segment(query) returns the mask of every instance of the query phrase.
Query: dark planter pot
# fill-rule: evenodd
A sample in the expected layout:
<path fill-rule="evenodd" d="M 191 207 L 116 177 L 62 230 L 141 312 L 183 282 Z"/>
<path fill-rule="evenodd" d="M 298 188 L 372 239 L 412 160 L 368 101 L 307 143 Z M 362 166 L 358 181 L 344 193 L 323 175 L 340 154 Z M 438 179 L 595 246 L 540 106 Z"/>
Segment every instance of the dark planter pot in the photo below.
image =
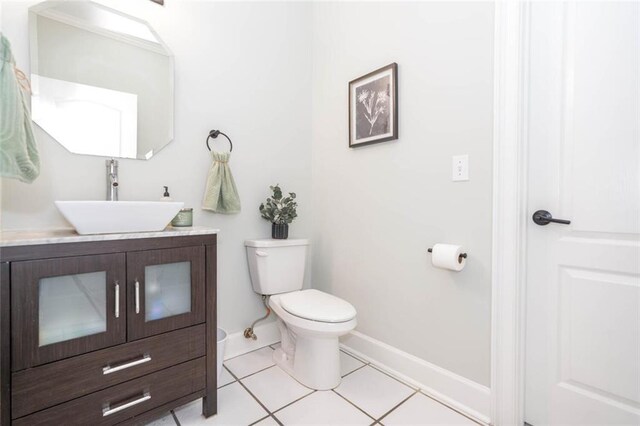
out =
<path fill-rule="evenodd" d="M 272 223 L 272 238 L 275 239 L 287 239 L 288 237 L 288 233 L 289 225 L 287 224 L 278 224 Z"/>

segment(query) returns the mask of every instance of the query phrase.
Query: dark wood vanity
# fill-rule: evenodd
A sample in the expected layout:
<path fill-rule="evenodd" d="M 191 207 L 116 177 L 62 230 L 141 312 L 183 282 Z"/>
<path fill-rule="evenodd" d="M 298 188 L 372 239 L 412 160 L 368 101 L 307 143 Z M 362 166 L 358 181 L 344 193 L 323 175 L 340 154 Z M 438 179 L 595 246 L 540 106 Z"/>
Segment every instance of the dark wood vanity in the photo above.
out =
<path fill-rule="evenodd" d="M 3 245 L 0 249 L 0 425 L 93 425 L 144 424 L 187 402 L 203 397 L 203 414 L 207 417 L 216 413 L 216 229 L 199 233 L 159 232 L 151 236 L 99 237 L 94 241 L 78 236 L 58 239 L 55 243 Z"/>

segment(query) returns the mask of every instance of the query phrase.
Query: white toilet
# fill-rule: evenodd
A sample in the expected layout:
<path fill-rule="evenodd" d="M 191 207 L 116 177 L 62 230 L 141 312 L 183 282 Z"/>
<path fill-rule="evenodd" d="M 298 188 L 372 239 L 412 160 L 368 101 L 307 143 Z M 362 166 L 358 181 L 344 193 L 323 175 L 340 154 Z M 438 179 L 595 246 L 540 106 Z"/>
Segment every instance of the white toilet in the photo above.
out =
<path fill-rule="evenodd" d="M 289 239 L 285 240 L 266 239 L 245 241 L 251 279 L 254 291 L 259 294 L 271 296 L 268 304 L 278 317 L 278 326 L 281 332 L 281 347 L 274 351 L 274 359 L 276 364 L 305 386 L 313 389 L 324 390 L 335 388 L 340 382 L 339 337 L 354 329 L 357 323 L 355 308 L 349 303 L 335 296 L 313 289 L 301 290 L 303 286 L 306 256 L 309 240 L 303 239 Z"/>

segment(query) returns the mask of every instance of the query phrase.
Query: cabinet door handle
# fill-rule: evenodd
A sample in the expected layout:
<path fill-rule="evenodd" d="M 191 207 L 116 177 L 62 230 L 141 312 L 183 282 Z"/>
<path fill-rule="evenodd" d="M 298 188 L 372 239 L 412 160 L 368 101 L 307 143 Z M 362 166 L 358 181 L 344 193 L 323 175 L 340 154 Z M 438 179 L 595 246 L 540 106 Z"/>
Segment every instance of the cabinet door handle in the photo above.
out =
<path fill-rule="evenodd" d="M 119 294 L 120 288 L 119 283 L 116 279 L 115 284 L 115 310 L 114 315 L 115 313 L 115 318 L 119 318 L 120 309 Z"/>
<path fill-rule="evenodd" d="M 148 393 L 144 393 L 142 397 L 116 407 L 112 408 L 109 406 L 103 409 L 103 417 L 105 417 L 116 413 L 151 399 L 151 395 Z"/>
<path fill-rule="evenodd" d="M 140 310 L 140 285 L 138 280 L 136 278 L 135 285 L 135 313 L 138 314 L 139 314 Z"/>
<path fill-rule="evenodd" d="M 123 364 L 118 365 L 114 366 L 109 365 L 103 368 L 103 375 L 110 374 L 119 371 L 151 361 L 151 355 L 145 354 L 142 358 Z"/>

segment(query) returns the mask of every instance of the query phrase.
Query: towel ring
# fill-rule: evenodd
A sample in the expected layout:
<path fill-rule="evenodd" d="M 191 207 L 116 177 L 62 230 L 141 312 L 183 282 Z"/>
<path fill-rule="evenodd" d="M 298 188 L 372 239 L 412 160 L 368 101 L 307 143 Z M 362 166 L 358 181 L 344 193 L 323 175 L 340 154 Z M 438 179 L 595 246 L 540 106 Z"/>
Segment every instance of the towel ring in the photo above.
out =
<path fill-rule="evenodd" d="M 231 139 L 225 134 L 222 132 L 218 130 L 211 130 L 208 135 L 207 139 L 206 140 L 206 144 L 209 151 L 211 151 L 211 149 L 209 145 L 209 139 L 212 138 L 216 139 L 219 135 L 223 135 L 229 142 L 230 146 L 230 152 L 232 151 L 233 147 Z"/>

